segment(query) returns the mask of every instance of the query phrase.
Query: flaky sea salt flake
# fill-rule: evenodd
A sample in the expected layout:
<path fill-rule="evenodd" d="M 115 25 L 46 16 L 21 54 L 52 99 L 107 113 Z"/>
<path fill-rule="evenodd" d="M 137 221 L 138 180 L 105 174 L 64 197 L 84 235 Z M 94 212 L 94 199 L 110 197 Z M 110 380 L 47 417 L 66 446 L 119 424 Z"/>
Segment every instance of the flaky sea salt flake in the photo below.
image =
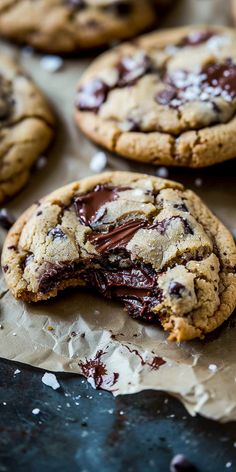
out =
<path fill-rule="evenodd" d="M 167 178 L 169 174 L 168 169 L 166 167 L 162 166 L 158 168 L 156 172 L 156 175 L 162 178 Z"/>
<path fill-rule="evenodd" d="M 48 72 L 52 73 L 56 72 L 62 68 L 63 64 L 63 60 L 61 57 L 53 55 L 49 55 L 42 57 L 42 59 L 40 61 L 42 68 Z"/>
<path fill-rule="evenodd" d="M 17 368 L 14 372 L 14 375 L 16 375 L 20 373 L 21 371 L 18 369 Z"/>
<path fill-rule="evenodd" d="M 56 374 L 48 373 L 47 372 L 43 375 L 42 380 L 42 382 L 46 385 L 50 387 L 54 390 L 60 388 L 60 384 L 59 384 L 55 375 Z"/>
<path fill-rule="evenodd" d="M 98 173 L 105 169 L 105 168 L 107 164 L 107 157 L 105 153 L 101 151 L 101 152 L 96 153 L 93 157 L 90 162 L 90 169 L 94 172 Z"/>
<path fill-rule="evenodd" d="M 219 367 L 215 364 L 209 364 L 208 367 L 209 370 L 215 373 L 216 371 L 217 373 L 218 368 Z"/>

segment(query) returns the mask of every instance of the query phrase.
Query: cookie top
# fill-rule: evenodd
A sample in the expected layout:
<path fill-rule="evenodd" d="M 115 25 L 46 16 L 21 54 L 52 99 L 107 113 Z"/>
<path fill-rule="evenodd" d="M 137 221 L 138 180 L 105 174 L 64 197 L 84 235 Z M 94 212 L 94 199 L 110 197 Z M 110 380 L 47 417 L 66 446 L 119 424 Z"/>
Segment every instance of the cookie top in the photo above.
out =
<path fill-rule="evenodd" d="M 0 30 L 2 35 L 14 40 L 27 43 L 46 52 L 68 52 L 80 49 L 102 46 L 114 40 L 129 38 L 151 26 L 156 19 L 155 6 L 151 0 L 141 0 L 29 0 L 2 0 L 0 7 Z"/>
<path fill-rule="evenodd" d="M 158 164 L 195 167 L 208 165 L 235 157 L 236 139 L 236 31 L 230 28 L 207 26 L 193 26 L 163 31 L 144 36 L 132 43 L 122 45 L 101 56 L 89 67 L 80 81 L 76 98 L 76 118 L 79 125 L 87 135 L 100 144 L 131 159 Z"/>
<path fill-rule="evenodd" d="M 130 315 L 142 321 L 161 324 L 169 333 L 169 339 L 181 341 L 203 336 L 221 324 L 232 312 L 236 304 L 236 248 L 231 235 L 195 194 L 177 183 L 162 179 L 135 173 L 111 172 L 84 179 L 57 190 L 32 207 L 18 219 L 6 238 L 2 256 L 2 264 L 8 286 L 15 297 L 27 301 L 44 300 L 57 295 L 58 291 L 70 286 L 86 285 L 95 289 L 107 298 L 120 300 Z"/>
<path fill-rule="evenodd" d="M 40 92 L 30 79 L 15 62 L 1 53 L 0 56 L 0 160 L 1 164 L 0 171 L 0 203 L 18 191 L 28 179 L 30 169 L 35 160 L 48 145 L 52 137 L 53 118 L 48 106 L 44 98 Z"/>

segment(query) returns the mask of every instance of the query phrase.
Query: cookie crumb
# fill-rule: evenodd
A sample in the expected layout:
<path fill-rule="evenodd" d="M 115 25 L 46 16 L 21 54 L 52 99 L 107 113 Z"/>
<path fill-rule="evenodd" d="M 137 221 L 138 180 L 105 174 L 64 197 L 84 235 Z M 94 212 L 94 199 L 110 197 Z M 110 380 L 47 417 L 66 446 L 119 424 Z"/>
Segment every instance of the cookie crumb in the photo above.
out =
<path fill-rule="evenodd" d="M 47 372 L 43 375 L 42 380 L 42 382 L 46 385 L 50 387 L 54 390 L 60 388 L 60 384 L 59 384 L 55 375 L 56 374 L 48 373 Z"/>
<path fill-rule="evenodd" d="M 105 169 L 105 168 L 107 164 L 107 157 L 105 153 L 103 152 L 98 152 L 98 153 L 94 155 L 90 162 L 90 169 L 94 172 L 98 173 Z"/>
<path fill-rule="evenodd" d="M 217 372 L 218 368 L 219 367 L 215 364 L 209 364 L 208 369 L 213 372 Z"/>
<path fill-rule="evenodd" d="M 53 326 L 49 325 L 47 328 L 48 331 L 54 331 L 54 330 Z"/>
<path fill-rule="evenodd" d="M 61 69 L 63 65 L 63 60 L 61 57 L 52 55 L 47 55 L 49 56 L 44 56 L 40 61 L 42 68 L 48 72 L 54 73 Z"/>

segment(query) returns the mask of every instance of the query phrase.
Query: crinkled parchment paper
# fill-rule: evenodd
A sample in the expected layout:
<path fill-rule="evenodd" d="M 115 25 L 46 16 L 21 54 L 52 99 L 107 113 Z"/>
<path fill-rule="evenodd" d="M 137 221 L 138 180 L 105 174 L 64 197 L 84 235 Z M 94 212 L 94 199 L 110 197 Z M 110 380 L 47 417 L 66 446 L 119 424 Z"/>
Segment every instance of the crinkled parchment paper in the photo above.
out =
<path fill-rule="evenodd" d="M 28 305 L 16 301 L 7 290 L 3 277 L 0 282 L 0 356 L 9 359 L 54 371 L 71 372 L 85 375 L 93 386 L 110 390 L 114 395 L 137 392 L 146 389 L 163 390 L 180 399 L 191 414 L 199 413 L 205 416 L 222 421 L 236 420 L 236 326 L 232 318 L 228 323 L 203 341 L 178 344 L 167 343 L 166 336 L 160 328 L 143 325 L 130 319 L 118 304 L 113 304 L 87 292 L 77 289 L 69 291 L 47 303 Z M 72 117 L 73 97 L 77 79 L 90 61 L 85 57 L 65 60 L 62 70 L 53 75 L 43 69 L 40 63 L 41 55 L 31 55 L 26 51 L 20 54 L 25 66 L 48 96 L 58 116 L 57 138 L 54 147 L 49 154 L 48 165 L 34 173 L 28 187 L 8 205 L 16 217 L 34 201 L 57 187 L 92 173 L 89 167 L 90 159 L 98 150 L 76 130 Z M 236 160 L 219 167 L 200 171 L 170 170 L 170 178 L 178 180 L 197 191 L 230 229 L 236 230 Z M 185 0 L 187 19 L 183 16 L 180 6 L 169 21 L 171 25 L 192 22 L 226 22 L 226 9 L 223 0 Z M 108 169 L 131 169 L 153 173 L 155 169 L 131 163 L 108 154 Z"/>

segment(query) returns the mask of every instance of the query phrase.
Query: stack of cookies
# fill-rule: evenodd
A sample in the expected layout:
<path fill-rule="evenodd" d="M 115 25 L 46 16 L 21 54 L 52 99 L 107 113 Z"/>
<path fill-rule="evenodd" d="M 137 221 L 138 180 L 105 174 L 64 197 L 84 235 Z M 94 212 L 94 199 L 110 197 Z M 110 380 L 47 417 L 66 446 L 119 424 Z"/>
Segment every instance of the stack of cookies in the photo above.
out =
<path fill-rule="evenodd" d="M 170 341 L 183 341 L 202 337 L 222 324 L 232 313 L 236 305 L 236 247 L 231 234 L 195 193 L 176 182 L 140 173 L 113 171 L 85 178 L 60 188 L 31 206 L 14 224 L 7 235 L 2 254 L 2 266 L 8 286 L 14 296 L 27 303 L 50 299 L 66 288 L 84 286 L 96 291 L 108 300 L 117 300 L 137 322 L 151 323 L 168 331 Z M 78 126 L 89 139 L 111 152 L 136 162 L 148 164 L 192 168 L 206 167 L 236 157 L 236 33 L 233 29 L 217 26 L 192 26 L 150 33 L 115 47 L 99 56 L 88 68 L 80 79 L 75 94 L 75 119 Z M 156 23 L 168 2 L 128 0 L 21 0 L 17 2 L 5 0 L 0 5 L 0 32 L 2 36 L 50 53 L 77 53 L 83 49 L 108 46 L 111 42 L 131 38 Z M 2 202 L 13 196 L 25 185 L 35 161 L 57 134 L 54 128 L 54 117 L 41 93 L 19 66 L 7 57 L 0 55 L 0 150 L 2 162 L 0 174 L 0 198 Z"/>

